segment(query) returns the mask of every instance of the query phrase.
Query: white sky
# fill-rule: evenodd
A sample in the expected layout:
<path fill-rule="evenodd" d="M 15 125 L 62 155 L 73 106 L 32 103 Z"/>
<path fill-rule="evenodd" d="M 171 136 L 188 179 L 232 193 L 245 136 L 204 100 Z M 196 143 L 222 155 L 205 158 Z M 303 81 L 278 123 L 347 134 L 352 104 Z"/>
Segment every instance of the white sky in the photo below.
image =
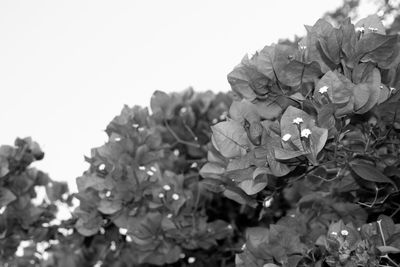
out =
<path fill-rule="evenodd" d="M 281 38 L 291 37 L 295 34 L 304 35 L 303 24 L 312 24 L 328 10 L 333 10 L 341 4 L 341 0 L 264 1 L 250 0 L 243 1 L 227 0 L 180 0 L 107 1 L 61 0 L 36 1 L 0 0 L 0 144 L 12 144 L 16 137 L 32 136 L 42 147 L 46 154 L 45 159 L 36 166 L 50 174 L 53 179 L 68 181 L 74 191 L 75 178 L 88 168 L 82 156 L 90 154 L 90 148 L 102 145 L 106 138 L 104 130 L 109 121 L 119 113 L 125 103 L 131 106 L 135 104 L 148 105 L 153 90 L 179 91 L 191 86 L 200 91 L 211 89 L 215 91 L 229 91 L 226 75 L 239 62 L 246 52 L 254 51 Z"/>

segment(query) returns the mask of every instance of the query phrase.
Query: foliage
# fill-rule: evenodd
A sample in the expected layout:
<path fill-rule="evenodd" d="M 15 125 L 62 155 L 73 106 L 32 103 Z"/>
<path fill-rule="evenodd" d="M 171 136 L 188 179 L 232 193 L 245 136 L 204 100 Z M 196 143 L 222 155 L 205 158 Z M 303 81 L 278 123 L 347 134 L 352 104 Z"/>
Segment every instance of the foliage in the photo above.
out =
<path fill-rule="evenodd" d="M 63 182 L 57 182 L 50 179 L 46 173 L 29 166 L 32 162 L 43 159 L 44 154 L 38 144 L 29 138 L 21 139 L 17 138 L 15 142 L 15 146 L 9 146 L 5 145 L 0 147 L 0 266 L 37 266 L 40 262 L 47 261 L 52 256 L 47 250 L 51 250 L 56 251 L 58 244 L 63 238 L 63 224 L 67 222 L 62 223 L 56 220 L 57 211 L 59 207 L 63 205 L 67 206 L 71 199 L 68 198 L 68 191 L 67 184 Z"/>
<path fill-rule="evenodd" d="M 246 56 L 227 76 L 232 89 L 231 95 L 208 92 L 196 93 L 190 88 L 180 93 L 154 92 L 150 102 L 151 110 L 137 106 L 124 108 L 107 126 L 108 141 L 102 146 L 92 149 L 90 157 L 85 157 L 90 166 L 77 180 L 78 193 L 69 194 L 65 183 L 53 181 L 43 172 L 28 166 L 44 156 L 38 144 L 29 138 L 17 139 L 14 146 L 0 146 L 0 262 L 2 266 L 115 266 L 236 266 L 240 267 L 309 266 L 399 266 L 400 244 L 399 196 L 400 178 L 400 61 L 398 36 L 390 33 L 375 14 L 353 24 L 344 18 L 337 29 L 325 20 L 319 20 L 312 26 L 306 26 L 307 36 L 299 40 L 298 47 L 287 41 L 265 47 L 250 57 Z M 71 209 L 73 200 L 80 200 L 70 219 L 59 221 L 60 209 Z M 359 1 L 346 1 L 351 10 Z M 333 14 L 339 18 L 352 10 Z"/>
<path fill-rule="evenodd" d="M 306 26 L 307 34 L 300 42 L 297 49 L 285 44 L 266 46 L 251 57 L 245 56 L 227 77 L 236 98 L 230 108 L 227 120 L 214 125 L 212 138 L 213 148 L 208 153 L 208 163 L 203 166 L 200 172 L 206 179 L 213 181 L 210 189 L 238 202 L 260 210 L 258 227 L 247 229 L 247 241 L 243 253 L 237 255 L 237 266 L 345 266 L 377 266 L 384 261 L 395 264 L 388 254 L 400 252 L 398 241 L 399 226 L 391 219 L 400 208 L 397 203 L 400 183 L 398 154 L 400 122 L 397 114 L 400 110 L 399 77 L 399 43 L 397 35 L 386 35 L 384 27 L 377 16 L 373 15 L 359 21 L 354 25 L 347 19 L 337 29 L 324 20 L 319 20 L 312 26 Z"/>
<path fill-rule="evenodd" d="M 90 164 L 90 169 L 77 179 L 78 192 L 75 197 L 80 200 L 80 205 L 75 213 L 78 218 L 75 227 L 80 234 L 86 237 L 108 235 L 106 243 L 95 244 L 91 242 L 88 246 L 98 246 L 113 247 L 109 249 L 97 249 L 101 254 L 95 255 L 93 259 L 103 261 L 105 266 L 128 266 L 146 263 L 158 265 L 170 264 L 180 260 L 185 261 L 192 258 L 202 262 L 210 259 L 200 255 L 212 251 L 214 255 L 222 254 L 216 260 L 215 264 L 219 265 L 224 253 L 224 246 L 230 245 L 234 232 L 233 225 L 217 217 L 210 218 L 207 213 L 206 206 L 213 198 L 199 183 L 198 166 L 204 161 L 210 136 L 209 124 L 223 119 L 223 113 L 231 103 L 230 98 L 223 94 L 214 95 L 212 92 L 194 93 L 191 88 L 182 93 L 167 94 L 159 91 L 155 92 L 151 100 L 152 114 L 146 108 L 125 106 L 120 114 L 105 128 L 110 140 L 101 147 L 93 149 L 91 157 L 86 159 Z"/>

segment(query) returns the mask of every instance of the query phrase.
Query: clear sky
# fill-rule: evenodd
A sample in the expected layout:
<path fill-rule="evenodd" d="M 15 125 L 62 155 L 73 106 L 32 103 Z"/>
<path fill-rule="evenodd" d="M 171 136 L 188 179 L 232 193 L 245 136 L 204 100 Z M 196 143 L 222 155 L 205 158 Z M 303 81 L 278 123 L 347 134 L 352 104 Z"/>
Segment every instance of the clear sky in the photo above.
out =
<path fill-rule="evenodd" d="M 16 137 L 32 136 L 42 147 L 46 154 L 45 159 L 36 165 L 55 179 L 68 181 L 74 191 L 76 179 L 87 167 L 83 155 L 90 155 L 90 149 L 103 144 L 106 139 L 104 130 L 109 121 L 119 113 L 124 104 L 133 105 L 148 105 L 153 90 L 178 91 L 191 86 L 200 91 L 211 89 L 215 91 L 229 91 L 226 75 L 239 62 L 245 53 L 254 51 L 280 39 L 304 34 L 304 24 L 311 25 L 328 10 L 333 10 L 341 4 L 342 0 L 291 0 L 259 0 L 236 1 L 232 0 L 158 0 L 128 1 L 44 0 L 40 1 L 0 0 L 0 144 L 11 144 Z"/>

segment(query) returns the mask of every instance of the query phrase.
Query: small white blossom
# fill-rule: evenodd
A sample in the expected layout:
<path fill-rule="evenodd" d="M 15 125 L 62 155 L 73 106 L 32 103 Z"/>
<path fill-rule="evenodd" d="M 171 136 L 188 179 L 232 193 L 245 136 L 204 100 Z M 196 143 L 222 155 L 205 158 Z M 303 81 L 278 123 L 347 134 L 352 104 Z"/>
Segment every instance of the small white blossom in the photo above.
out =
<path fill-rule="evenodd" d="M 195 262 L 196 260 L 196 258 L 194 257 L 189 257 L 188 259 L 188 263 L 191 264 Z"/>
<path fill-rule="evenodd" d="M 163 188 L 166 192 L 167 191 L 171 190 L 171 186 L 169 185 L 164 185 Z"/>
<path fill-rule="evenodd" d="M 337 236 L 337 232 L 332 232 L 331 235 Z"/>
<path fill-rule="evenodd" d="M 178 194 L 174 193 L 172 196 L 173 200 L 179 200 L 180 196 Z"/>
<path fill-rule="evenodd" d="M 319 93 L 322 94 L 326 93 L 329 87 L 328 86 L 324 86 L 319 89 Z"/>
<path fill-rule="evenodd" d="M 310 130 L 306 128 L 307 129 L 303 129 L 301 132 L 301 137 L 303 137 L 308 138 L 311 133 L 312 133 L 311 130 Z"/>
<path fill-rule="evenodd" d="M 182 259 L 186 257 L 186 256 L 184 253 L 180 253 L 179 257 Z"/>
<path fill-rule="evenodd" d="M 243 244 L 241 248 L 242 250 L 246 249 L 246 244 Z"/>
<path fill-rule="evenodd" d="M 230 230 L 234 229 L 233 228 L 231 224 L 230 224 L 226 227 Z"/>
<path fill-rule="evenodd" d="M 263 205 L 265 208 L 269 208 L 272 204 L 273 199 L 272 197 L 268 197 L 264 199 Z"/>
<path fill-rule="evenodd" d="M 383 89 L 383 87 L 384 86 L 380 85 L 380 89 Z"/>
<path fill-rule="evenodd" d="M 350 233 L 346 230 L 341 230 L 341 235 L 346 236 Z"/>
<path fill-rule="evenodd" d="M 390 91 L 391 93 L 397 89 L 393 87 L 390 87 Z"/>
<path fill-rule="evenodd" d="M 367 29 L 373 32 L 374 32 L 378 31 L 378 29 L 373 27 L 370 27 Z"/>
<path fill-rule="evenodd" d="M 159 193 L 158 197 L 160 198 L 164 198 L 165 194 L 164 196 L 164 193 Z"/>
<path fill-rule="evenodd" d="M 365 28 L 363 27 L 358 27 L 354 30 L 361 32 L 364 32 L 365 30 Z"/>
<path fill-rule="evenodd" d="M 168 220 L 169 219 L 172 218 L 173 215 L 170 213 L 168 214 L 167 215 Z"/>
<path fill-rule="evenodd" d="M 139 170 L 143 170 L 142 171 L 146 169 L 146 167 L 144 166 L 139 166 Z"/>
<path fill-rule="evenodd" d="M 287 142 L 291 137 L 291 135 L 289 134 L 285 134 L 282 138 L 283 141 Z"/>
<path fill-rule="evenodd" d="M 156 172 L 158 170 L 153 166 L 151 166 L 150 169 L 151 171 Z"/>
<path fill-rule="evenodd" d="M 147 174 L 150 176 L 154 175 L 154 171 L 153 173 L 150 169 L 149 171 L 148 169 Z"/>
<path fill-rule="evenodd" d="M 119 233 L 122 235 L 126 235 L 128 231 L 128 229 L 124 228 L 119 228 Z"/>
<path fill-rule="evenodd" d="M 298 124 L 298 125 L 304 122 L 302 118 L 298 117 L 294 119 L 293 122 L 294 124 Z"/>
<path fill-rule="evenodd" d="M 126 241 L 128 242 L 132 242 L 133 241 L 131 237 L 130 236 L 126 236 Z"/>

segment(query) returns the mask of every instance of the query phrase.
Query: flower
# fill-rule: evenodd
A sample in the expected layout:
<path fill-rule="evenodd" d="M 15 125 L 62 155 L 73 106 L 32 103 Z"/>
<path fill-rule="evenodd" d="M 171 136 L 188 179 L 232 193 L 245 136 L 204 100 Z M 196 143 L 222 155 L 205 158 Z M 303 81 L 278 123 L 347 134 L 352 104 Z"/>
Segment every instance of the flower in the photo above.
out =
<path fill-rule="evenodd" d="M 293 122 L 294 124 L 298 124 L 299 126 L 299 124 L 304 122 L 302 118 L 298 117 L 294 119 Z"/>
<path fill-rule="evenodd" d="M 166 192 L 167 191 L 171 190 L 171 189 L 170 185 L 164 185 L 163 188 Z"/>
<path fill-rule="evenodd" d="M 122 235 L 126 235 L 128 231 L 126 228 L 119 228 L 119 233 Z"/>
<path fill-rule="evenodd" d="M 291 138 L 291 134 L 285 134 L 282 138 L 282 140 L 286 142 Z"/>
<path fill-rule="evenodd" d="M 178 194 L 174 193 L 172 196 L 173 200 L 179 200 L 179 198 L 180 198 Z"/>
<path fill-rule="evenodd" d="M 324 86 L 319 89 L 319 93 L 323 94 L 326 93 L 329 87 L 328 86 Z"/>
<path fill-rule="evenodd" d="M 188 263 L 191 264 L 195 262 L 196 260 L 196 258 L 194 257 L 189 257 L 188 259 Z"/>
<path fill-rule="evenodd" d="M 341 230 L 341 235 L 346 236 L 350 233 L 346 230 Z"/>
<path fill-rule="evenodd" d="M 165 194 L 164 196 L 164 193 L 159 193 L 158 197 L 160 198 L 164 198 Z"/>
<path fill-rule="evenodd" d="M 331 235 L 337 236 L 337 233 L 336 232 L 332 232 Z"/>
<path fill-rule="evenodd" d="M 263 202 L 263 206 L 266 208 L 268 208 L 272 205 L 273 197 L 266 197 Z"/>
<path fill-rule="evenodd" d="M 307 129 L 303 129 L 301 132 L 301 137 L 303 137 L 308 138 L 311 133 L 312 133 L 310 129 L 306 128 Z"/>
<path fill-rule="evenodd" d="M 390 87 L 390 91 L 391 93 L 397 89 L 393 87 Z"/>
<path fill-rule="evenodd" d="M 363 32 L 365 31 L 365 28 L 363 27 L 358 27 L 354 30 L 358 31 Z"/>

